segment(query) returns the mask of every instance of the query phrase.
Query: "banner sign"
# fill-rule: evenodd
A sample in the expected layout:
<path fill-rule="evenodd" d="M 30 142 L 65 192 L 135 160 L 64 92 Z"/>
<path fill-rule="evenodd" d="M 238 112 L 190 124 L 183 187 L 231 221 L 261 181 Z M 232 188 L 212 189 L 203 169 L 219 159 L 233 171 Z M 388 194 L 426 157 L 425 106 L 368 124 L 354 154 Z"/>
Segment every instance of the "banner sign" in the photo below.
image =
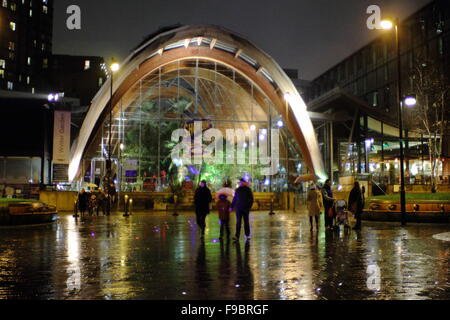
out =
<path fill-rule="evenodd" d="M 71 119 L 71 112 L 63 111 L 55 111 L 54 116 L 54 127 L 53 150 L 53 164 L 70 164 L 70 141 Z"/>

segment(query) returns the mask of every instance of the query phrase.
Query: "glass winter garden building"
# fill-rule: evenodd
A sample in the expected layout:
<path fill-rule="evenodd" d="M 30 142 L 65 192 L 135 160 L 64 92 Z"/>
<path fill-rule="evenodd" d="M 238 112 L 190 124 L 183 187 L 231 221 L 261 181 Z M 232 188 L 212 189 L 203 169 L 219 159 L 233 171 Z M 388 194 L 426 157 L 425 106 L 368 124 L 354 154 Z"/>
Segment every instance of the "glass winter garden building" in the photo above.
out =
<path fill-rule="evenodd" d="M 72 147 L 72 158 L 69 170 L 69 179 L 80 186 L 89 182 L 101 184 L 106 172 L 107 160 L 111 159 L 112 178 L 121 191 L 162 191 L 177 180 L 188 188 L 194 188 L 199 178 L 206 179 L 215 187 L 220 187 L 227 178 L 234 182 L 241 177 L 251 177 L 255 191 L 281 191 L 286 189 L 289 181 L 304 173 L 317 174 L 322 180 L 326 177 L 314 129 L 303 101 L 291 80 L 272 58 L 241 37 L 221 28 L 213 26 L 184 26 L 166 30 L 150 36 L 125 61 L 118 72 L 114 73 L 112 87 L 110 78 L 95 97 L 81 129 L 79 136 Z M 218 129 L 225 135 L 227 129 L 242 129 L 248 132 L 257 132 L 258 147 L 272 139 L 271 129 L 279 129 L 279 165 L 277 175 L 269 176 L 262 174 L 262 164 L 231 165 L 227 164 L 189 164 L 172 160 L 171 153 L 177 143 L 172 140 L 172 133 L 179 128 L 187 129 L 193 136 L 195 123 L 200 124 L 203 132 L 211 128 Z M 247 140 L 243 146 L 248 151 L 256 141 Z M 192 158 L 201 156 L 192 152 Z"/>

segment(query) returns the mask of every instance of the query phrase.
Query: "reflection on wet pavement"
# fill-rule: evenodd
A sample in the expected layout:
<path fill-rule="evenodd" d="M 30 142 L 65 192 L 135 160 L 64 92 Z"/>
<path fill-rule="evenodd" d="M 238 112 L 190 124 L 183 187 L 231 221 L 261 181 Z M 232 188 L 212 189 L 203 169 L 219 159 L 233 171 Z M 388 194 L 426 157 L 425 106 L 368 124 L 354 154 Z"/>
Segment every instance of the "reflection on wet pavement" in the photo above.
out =
<path fill-rule="evenodd" d="M 82 221 L 76 220 L 70 215 L 61 215 L 59 222 L 38 226 L 0 227 L 0 299 L 235 299 L 266 299 L 270 300 L 311 299 L 450 299 L 450 243 L 438 235 L 449 231 L 450 225 L 413 224 L 403 227 L 395 223 L 365 223 L 362 232 L 325 232 L 322 226 L 319 232 L 310 232 L 308 219 L 304 214 L 282 213 L 272 216 L 262 213 L 251 214 L 253 236 L 250 243 L 242 240 L 238 243 L 218 239 L 220 227 L 216 213 L 207 218 L 206 240 L 200 241 L 194 215 L 182 214 L 177 217 L 161 213 L 140 213 L 127 218 L 119 214 L 106 217 L 92 217 Z"/>

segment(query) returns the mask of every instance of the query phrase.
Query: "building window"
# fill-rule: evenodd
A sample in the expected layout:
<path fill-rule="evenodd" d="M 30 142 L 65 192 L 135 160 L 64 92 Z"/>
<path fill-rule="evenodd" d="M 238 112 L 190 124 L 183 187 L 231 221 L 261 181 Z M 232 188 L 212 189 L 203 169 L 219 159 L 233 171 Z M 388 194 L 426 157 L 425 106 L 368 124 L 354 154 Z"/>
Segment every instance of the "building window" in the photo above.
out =
<path fill-rule="evenodd" d="M 15 55 L 14 52 L 9 52 L 9 58 L 10 60 L 14 60 L 15 59 Z"/>
<path fill-rule="evenodd" d="M 3 80 L 5 72 L 4 70 L 0 70 L 0 78 L 2 78 Z"/>
<path fill-rule="evenodd" d="M 29 65 L 30 67 L 31 63 L 31 57 L 28 57 L 27 60 L 27 65 Z"/>
<path fill-rule="evenodd" d="M 48 13 L 48 8 L 45 4 L 43 7 L 43 13 L 46 14 Z"/>
<path fill-rule="evenodd" d="M 11 11 L 15 12 L 17 7 L 15 3 L 11 3 L 10 6 Z"/>
<path fill-rule="evenodd" d="M 43 69 L 47 69 L 48 67 L 48 58 L 44 58 L 43 61 Z"/>
<path fill-rule="evenodd" d="M 31 80 L 29 76 L 27 76 L 27 84 L 29 85 Z"/>
<path fill-rule="evenodd" d="M 15 49 L 15 43 L 10 41 L 8 47 L 8 48 L 10 51 L 14 51 Z"/>
<path fill-rule="evenodd" d="M 13 90 L 14 87 L 13 82 L 8 81 L 7 84 L 7 89 L 9 90 Z"/>
<path fill-rule="evenodd" d="M 5 69 L 6 67 L 6 61 L 2 59 L 0 59 L 0 68 Z"/>
<path fill-rule="evenodd" d="M 3 7 L 7 8 L 8 5 L 7 0 L 3 0 L 2 3 Z"/>
<path fill-rule="evenodd" d="M 85 60 L 84 66 L 84 70 L 89 70 L 90 68 L 90 60 Z"/>
<path fill-rule="evenodd" d="M 12 31 L 16 31 L 16 23 L 14 22 L 10 22 L 10 28 Z"/>

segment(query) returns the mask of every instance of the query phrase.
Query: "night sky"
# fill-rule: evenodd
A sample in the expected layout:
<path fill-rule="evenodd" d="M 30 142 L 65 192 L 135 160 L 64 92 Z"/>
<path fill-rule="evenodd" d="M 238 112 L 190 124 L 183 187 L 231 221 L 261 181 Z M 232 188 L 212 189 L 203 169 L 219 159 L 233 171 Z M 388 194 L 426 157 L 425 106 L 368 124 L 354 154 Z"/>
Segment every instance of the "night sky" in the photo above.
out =
<path fill-rule="evenodd" d="M 383 15 L 404 19 L 431 1 L 428 0 L 276 0 L 150 0 L 55 0 L 54 40 L 53 53 L 58 54 L 87 55 L 102 56 L 108 59 L 112 57 L 121 60 L 149 34 L 161 27 L 176 24 L 212 24 L 222 26 L 245 37 L 270 55 L 284 68 L 299 69 L 301 79 L 311 80 L 363 46 L 383 31 L 369 30 L 366 25 L 367 15 L 366 10 L 369 5 L 380 5 Z M 82 30 L 71 31 L 66 28 L 67 7 L 73 4 L 80 5 L 82 12 Z"/>

